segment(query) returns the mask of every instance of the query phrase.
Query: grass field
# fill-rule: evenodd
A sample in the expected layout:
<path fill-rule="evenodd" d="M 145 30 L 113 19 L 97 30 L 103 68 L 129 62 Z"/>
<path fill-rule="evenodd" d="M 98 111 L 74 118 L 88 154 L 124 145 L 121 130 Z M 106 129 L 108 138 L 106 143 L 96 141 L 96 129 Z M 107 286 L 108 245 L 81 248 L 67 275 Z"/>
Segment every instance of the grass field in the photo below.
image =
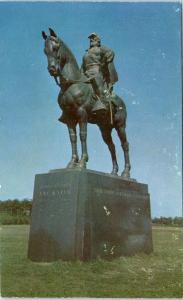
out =
<path fill-rule="evenodd" d="M 29 225 L 8 225 L 1 227 L 1 257 L 2 261 L 1 266 L 1 293 L 3 297 L 116 297 L 125 298 L 130 297 L 135 298 L 142 297 L 146 298 L 151 297 L 159 297 L 178 298 L 183 296 L 183 283 L 182 285 L 183 273 L 182 265 L 183 257 L 182 228 L 170 227 L 154 227 L 153 232 L 154 252 L 150 255 L 141 254 L 130 257 L 123 257 L 110 261 L 99 260 L 91 262 L 65 262 L 59 261 L 52 263 L 34 263 L 27 259 L 27 253 Z"/>

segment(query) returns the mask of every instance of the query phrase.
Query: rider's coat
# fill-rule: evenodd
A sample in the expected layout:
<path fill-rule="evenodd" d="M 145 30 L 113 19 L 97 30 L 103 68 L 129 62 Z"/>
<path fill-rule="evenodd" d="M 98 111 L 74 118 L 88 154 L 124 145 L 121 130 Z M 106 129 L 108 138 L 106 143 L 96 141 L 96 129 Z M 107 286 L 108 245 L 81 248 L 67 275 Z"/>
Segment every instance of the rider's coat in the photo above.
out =
<path fill-rule="evenodd" d="M 114 84 L 117 80 L 118 82 L 118 76 L 113 62 L 114 56 L 114 52 L 108 48 L 104 46 L 96 46 L 88 49 L 83 57 L 83 60 L 81 70 L 84 74 L 90 77 L 94 76 L 103 78 L 104 82 L 108 84 Z"/>

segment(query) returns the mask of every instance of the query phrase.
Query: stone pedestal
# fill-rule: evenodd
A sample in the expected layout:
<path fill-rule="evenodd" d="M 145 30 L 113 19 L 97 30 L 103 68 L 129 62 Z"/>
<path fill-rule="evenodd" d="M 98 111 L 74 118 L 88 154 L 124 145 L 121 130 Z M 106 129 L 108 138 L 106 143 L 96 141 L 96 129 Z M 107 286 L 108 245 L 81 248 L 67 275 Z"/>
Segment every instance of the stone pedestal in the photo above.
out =
<path fill-rule="evenodd" d="M 149 253 L 153 250 L 152 241 L 152 234 L 150 212 L 150 198 L 148 192 L 148 186 L 137 182 L 124 180 L 120 177 L 89 170 L 65 169 L 59 169 L 46 174 L 36 175 L 35 180 L 32 215 L 29 240 L 28 257 L 34 261 L 53 261 L 58 259 L 67 260 L 88 260 L 100 257 L 109 259 L 123 255 L 132 255 L 139 252 Z"/>

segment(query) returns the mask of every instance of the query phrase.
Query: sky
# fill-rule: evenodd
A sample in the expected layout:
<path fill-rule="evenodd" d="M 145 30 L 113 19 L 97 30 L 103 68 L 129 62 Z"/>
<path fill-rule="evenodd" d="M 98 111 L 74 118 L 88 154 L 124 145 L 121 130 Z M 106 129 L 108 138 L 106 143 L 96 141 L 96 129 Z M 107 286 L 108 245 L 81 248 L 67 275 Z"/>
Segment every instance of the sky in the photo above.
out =
<path fill-rule="evenodd" d="M 65 168 L 71 156 L 71 150 L 69 138 L 66 126 L 57 121 L 61 113 L 57 103 L 58 87 L 48 73 L 47 68 L 47 61 L 43 52 L 44 44 L 41 34 L 42 29 L 47 32 L 49 27 L 53 28 L 62 40 L 67 44 L 74 54 L 79 64 L 89 44 L 88 35 L 92 32 L 97 32 L 101 38 L 102 44 L 114 50 L 115 54 L 114 62 L 118 73 L 119 81 L 114 85 L 114 90 L 126 103 L 128 114 L 126 131 L 130 146 L 130 155 L 132 168 L 131 176 L 139 182 L 148 184 L 151 201 L 151 216 L 182 216 L 182 159 L 181 138 L 182 134 L 181 115 L 182 106 L 181 89 L 181 3 L 107 3 L 37 2 L 33 3 L 15 2 L 0 2 L 0 9 L 0 137 L 1 141 L 0 160 L 0 200 L 32 198 L 35 174 L 46 173 L 51 169 Z M 96 125 L 88 125 L 88 146 L 89 156 L 88 169 L 111 173 L 112 165 L 109 152 L 101 137 L 99 130 Z M 117 156 L 121 174 L 124 164 L 123 154 L 115 131 L 113 137 L 116 146 Z"/>

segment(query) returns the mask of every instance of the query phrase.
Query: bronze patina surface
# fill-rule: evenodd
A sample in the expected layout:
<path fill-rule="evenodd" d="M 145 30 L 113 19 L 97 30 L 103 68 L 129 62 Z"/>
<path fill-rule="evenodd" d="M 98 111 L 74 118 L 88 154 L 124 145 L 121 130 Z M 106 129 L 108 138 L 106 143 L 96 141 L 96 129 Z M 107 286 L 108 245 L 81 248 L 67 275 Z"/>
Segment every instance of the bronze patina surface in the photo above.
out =
<path fill-rule="evenodd" d="M 68 163 L 67 168 L 86 168 L 86 164 L 88 160 L 87 143 L 87 123 L 93 123 L 98 125 L 102 134 L 102 138 L 109 148 L 112 160 L 112 174 L 116 175 L 118 172 L 118 165 L 116 155 L 115 146 L 112 140 L 111 133 L 113 128 L 115 128 L 120 140 L 124 154 L 125 166 L 121 176 L 126 179 L 130 178 L 130 172 L 129 145 L 125 130 L 127 113 L 125 104 L 123 100 L 112 92 L 113 85 L 118 79 L 117 73 L 114 66 L 114 52 L 111 50 L 101 45 L 99 37 L 94 33 L 89 36 L 90 40 L 90 47 L 86 52 L 83 58 L 82 68 L 79 67 L 74 56 L 71 51 L 67 46 L 57 35 L 51 28 L 49 35 L 42 31 L 42 35 L 45 41 L 45 46 L 44 51 L 48 60 L 48 71 L 55 79 L 60 88 L 60 92 L 58 98 L 59 105 L 63 112 L 59 120 L 67 125 L 70 137 L 72 152 L 72 157 L 70 162 Z M 77 138 L 76 127 L 79 123 L 80 131 L 80 137 L 82 152 L 80 160 L 77 151 Z"/>

